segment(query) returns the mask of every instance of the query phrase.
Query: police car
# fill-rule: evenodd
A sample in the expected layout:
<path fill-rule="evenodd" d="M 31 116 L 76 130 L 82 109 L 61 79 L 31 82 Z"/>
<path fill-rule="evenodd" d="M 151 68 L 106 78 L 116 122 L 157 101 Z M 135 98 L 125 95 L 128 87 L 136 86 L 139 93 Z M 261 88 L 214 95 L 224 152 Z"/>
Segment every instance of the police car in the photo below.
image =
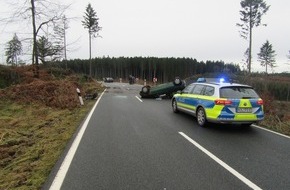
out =
<path fill-rule="evenodd" d="M 263 120 L 264 116 L 263 105 L 263 101 L 251 86 L 235 83 L 227 82 L 222 79 L 218 81 L 214 80 L 209 81 L 205 78 L 200 78 L 198 81 L 189 85 L 183 90 L 174 95 L 172 99 L 172 106 L 173 112 L 177 113 L 180 111 L 194 115 L 196 118 L 199 126 L 204 127 L 209 123 L 207 122 L 215 123 L 242 124 L 240 125 L 248 126 L 259 121 Z"/>

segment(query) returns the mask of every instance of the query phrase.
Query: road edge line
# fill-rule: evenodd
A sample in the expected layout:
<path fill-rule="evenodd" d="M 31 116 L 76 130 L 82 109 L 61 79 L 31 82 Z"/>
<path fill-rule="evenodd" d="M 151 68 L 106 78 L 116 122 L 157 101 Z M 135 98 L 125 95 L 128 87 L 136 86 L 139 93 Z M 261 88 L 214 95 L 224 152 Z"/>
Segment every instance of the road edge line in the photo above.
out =
<path fill-rule="evenodd" d="M 253 124 L 251 125 L 259 129 L 261 129 L 265 131 L 270 132 L 277 135 L 290 139 L 290 136 L 288 136 L 278 132 L 270 130 L 271 129 L 264 128 L 260 126 Z"/>
<path fill-rule="evenodd" d="M 216 162 L 227 170 L 240 180 L 250 187 L 251 188 L 255 190 L 262 190 L 261 188 L 256 185 L 252 182 L 237 171 L 221 160 L 213 154 L 199 144 L 195 141 L 182 132 L 180 132 L 178 133 L 191 143 L 195 146 L 200 150 L 203 152 Z"/>
<path fill-rule="evenodd" d="M 86 129 L 88 125 L 90 119 L 100 100 L 104 93 L 105 93 L 106 89 L 105 89 L 100 96 L 92 109 L 89 114 L 78 133 L 71 146 L 62 163 L 54 178 L 54 179 L 49 189 L 50 190 L 59 190 L 61 187 L 66 175 L 72 161 L 77 149 L 79 144 Z"/>

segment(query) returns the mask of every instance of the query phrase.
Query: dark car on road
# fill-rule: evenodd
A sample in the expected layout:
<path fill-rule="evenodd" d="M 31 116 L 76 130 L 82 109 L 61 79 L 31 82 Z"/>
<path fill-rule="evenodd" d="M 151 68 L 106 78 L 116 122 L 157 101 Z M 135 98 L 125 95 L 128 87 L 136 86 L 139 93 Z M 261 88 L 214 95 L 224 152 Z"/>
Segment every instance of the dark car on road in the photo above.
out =
<path fill-rule="evenodd" d="M 113 82 L 114 82 L 114 79 L 111 77 L 107 77 L 103 78 L 103 81 L 108 83 Z"/>
<path fill-rule="evenodd" d="M 181 80 L 181 79 L 177 77 L 173 82 L 170 82 L 161 84 L 154 86 L 148 86 L 150 85 L 143 86 L 139 94 L 140 94 L 141 98 L 157 98 L 163 95 L 168 96 L 166 97 L 171 98 L 174 94 L 176 92 L 184 89 L 185 87 L 185 82 Z"/>
<path fill-rule="evenodd" d="M 130 75 L 129 76 L 129 84 L 134 84 L 136 79 L 135 78 L 134 76 Z"/>

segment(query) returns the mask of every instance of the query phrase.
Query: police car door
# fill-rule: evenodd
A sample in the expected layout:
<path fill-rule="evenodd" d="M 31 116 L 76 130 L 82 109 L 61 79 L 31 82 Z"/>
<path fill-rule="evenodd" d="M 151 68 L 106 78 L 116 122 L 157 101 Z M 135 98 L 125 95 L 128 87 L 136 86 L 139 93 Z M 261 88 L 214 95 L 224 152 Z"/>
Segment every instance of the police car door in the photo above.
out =
<path fill-rule="evenodd" d="M 199 103 L 200 96 L 204 90 L 205 86 L 205 85 L 200 84 L 196 84 L 192 91 L 188 97 L 188 99 L 186 101 L 188 105 L 189 103 L 191 111 L 194 113 L 196 112 L 196 108 Z"/>
<path fill-rule="evenodd" d="M 182 103 L 178 106 L 185 108 L 186 110 L 187 106 L 186 103 L 187 105 L 188 95 L 189 97 L 191 93 L 195 85 L 196 84 L 191 84 L 187 86 L 182 90 L 182 91 L 180 96 L 176 99 L 178 101 L 176 102 Z"/>

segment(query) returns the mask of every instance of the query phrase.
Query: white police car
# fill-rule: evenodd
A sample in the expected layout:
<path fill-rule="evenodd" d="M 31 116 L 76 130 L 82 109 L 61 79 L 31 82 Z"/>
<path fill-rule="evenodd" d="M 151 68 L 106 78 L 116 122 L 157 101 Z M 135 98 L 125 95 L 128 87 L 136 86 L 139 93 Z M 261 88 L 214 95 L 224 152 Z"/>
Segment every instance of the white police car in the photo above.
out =
<path fill-rule="evenodd" d="M 207 125 L 208 122 L 219 123 L 241 124 L 247 126 L 257 122 L 263 120 L 264 116 L 263 105 L 263 101 L 251 86 L 236 83 L 226 82 L 222 79 L 218 81 L 209 81 L 204 78 L 200 78 L 198 81 L 189 85 L 183 90 L 174 95 L 172 99 L 172 108 L 175 113 L 182 111 L 194 115 L 197 119 L 198 125 L 203 127 Z"/>

